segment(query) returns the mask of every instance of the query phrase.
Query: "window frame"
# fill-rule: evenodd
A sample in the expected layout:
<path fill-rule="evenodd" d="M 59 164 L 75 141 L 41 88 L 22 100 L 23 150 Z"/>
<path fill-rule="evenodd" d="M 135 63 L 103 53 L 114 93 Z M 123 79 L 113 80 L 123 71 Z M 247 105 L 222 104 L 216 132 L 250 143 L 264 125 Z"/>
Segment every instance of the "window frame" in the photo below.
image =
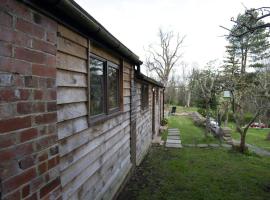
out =
<path fill-rule="evenodd" d="M 140 94 L 141 98 L 141 111 L 144 112 L 148 110 L 149 110 L 149 84 L 145 83 L 146 82 L 141 82 L 141 96 Z M 144 86 L 148 89 L 146 90 L 147 92 L 147 96 L 145 97 L 143 97 L 143 86 Z M 147 102 L 144 102 L 144 100 L 146 100 L 147 98 Z"/>
<path fill-rule="evenodd" d="M 88 60 L 88 85 L 87 89 L 88 93 L 88 112 L 89 124 L 91 125 L 111 118 L 122 113 L 122 108 L 121 95 L 124 95 L 120 92 L 122 91 L 122 78 L 121 74 L 122 70 L 122 66 L 121 64 L 119 65 L 112 62 L 95 54 L 91 53 L 89 53 Z M 90 72 L 91 59 L 96 59 L 102 62 L 103 62 L 103 69 L 104 73 L 103 77 L 104 85 L 104 99 L 103 106 L 104 112 L 100 114 L 95 115 L 91 115 L 91 80 L 90 76 L 91 70 Z M 110 109 L 109 108 L 108 84 L 108 69 L 110 65 L 112 67 L 118 70 L 118 81 L 117 94 L 118 92 L 117 98 L 117 102 L 118 106 L 114 108 Z"/>

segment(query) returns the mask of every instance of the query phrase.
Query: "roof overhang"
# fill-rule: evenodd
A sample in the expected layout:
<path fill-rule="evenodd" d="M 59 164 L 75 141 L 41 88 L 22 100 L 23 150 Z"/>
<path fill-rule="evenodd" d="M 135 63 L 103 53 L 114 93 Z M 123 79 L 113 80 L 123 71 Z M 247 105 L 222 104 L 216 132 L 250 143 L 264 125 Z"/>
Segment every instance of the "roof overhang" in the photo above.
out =
<path fill-rule="evenodd" d="M 93 38 L 98 42 L 108 47 L 112 50 L 115 51 L 130 61 L 134 64 L 138 66 L 142 64 L 142 61 L 139 60 L 139 57 L 130 50 L 116 38 L 88 13 L 73 0 L 20 0 L 23 2 L 38 10 L 44 14 L 52 17 L 57 20 L 65 23 L 88 36 L 88 37 Z"/>

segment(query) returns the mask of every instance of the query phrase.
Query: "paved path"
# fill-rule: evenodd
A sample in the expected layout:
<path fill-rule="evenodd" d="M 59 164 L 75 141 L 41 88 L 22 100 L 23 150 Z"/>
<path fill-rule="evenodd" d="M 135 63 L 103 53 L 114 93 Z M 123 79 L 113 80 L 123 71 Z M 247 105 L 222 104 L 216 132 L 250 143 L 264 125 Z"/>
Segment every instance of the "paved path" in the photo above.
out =
<path fill-rule="evenodd" d="M 170 128 L 169 130 L 168 128 L 168 134 L 166 142 L 166 146 L 165 144 L 166 147 L 178 148 L 182 148 L 182 146 L 180 138 L 180 133 L 178 129 L 174 128 Z"/>
<path fill-rule="evenodd" d="M 255 153 L 261 156 L 270 156 L 270 152 L 268 151 L 253 145 L 247 144 L 246 145 L 250 151 Z M 239 144 L 240 142 L 236 140 L 233 140 L 234 145 L 235 144 Z"/>

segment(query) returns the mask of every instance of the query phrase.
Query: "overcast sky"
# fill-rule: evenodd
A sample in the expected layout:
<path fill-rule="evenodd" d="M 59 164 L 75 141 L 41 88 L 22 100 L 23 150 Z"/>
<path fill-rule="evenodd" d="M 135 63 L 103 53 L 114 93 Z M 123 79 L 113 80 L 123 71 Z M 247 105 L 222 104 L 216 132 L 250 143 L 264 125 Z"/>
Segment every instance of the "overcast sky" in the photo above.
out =
<path fill-rule="evenodd" d="M 216 59 L 223 60 L 224 52 L 224 48 L 226 41 L 222 35 L 226 34 L 225 30 L 218 26 L 221 25 L 231 28 L 230 17 L 236 17 L 239 12 L 244 12 L 245 6 L 248 8 L 255 8 L 263 6 L 270 6 L 270 0 L 75 0 L 80 5 L 98 21 L 110 32 L 144 61 L 145 51 L 149 44 L 157 42 L 157 35 L 159 27 L 177 32 L 181 35 L 186 35 L 183 50 L 184 54 L 182 60 L 190 64 L 195 63 L 202 67 L 210 60 Z"/>

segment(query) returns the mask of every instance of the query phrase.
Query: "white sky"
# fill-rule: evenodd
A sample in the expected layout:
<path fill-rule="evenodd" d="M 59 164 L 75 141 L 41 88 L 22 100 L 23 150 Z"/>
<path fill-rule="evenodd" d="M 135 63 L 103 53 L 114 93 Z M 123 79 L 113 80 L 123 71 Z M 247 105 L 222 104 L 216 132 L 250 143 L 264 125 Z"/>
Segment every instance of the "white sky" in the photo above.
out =
<path fill-rule="evenodd" d="M 181 35 L 186 35 L 183 51 L 184 53 L 182 60 L 190 64 L 194 63 L 198 63 L 199 67 L 203 67 L 209 60 L 219 59 L 221 62 L 223 59 L 226 42 L 222 35 L 226 34 L 225 30 L 218 26 L 221 25 L 228 27 L 232 25 L 230 21 L 231 17 L 236 17 L 239 12 L 244 12 L 244 5 L 248 8 L 255 8 L 263 6 L 270 6 L 270 0 L 75 0 L 80 5 L 118 39 L 138 56 L 143 62 L 146 53 L 144 49 L 147 49 L 149 44 L 157 42 L 157 35 L 159 27 L 177 32 Z"/>

